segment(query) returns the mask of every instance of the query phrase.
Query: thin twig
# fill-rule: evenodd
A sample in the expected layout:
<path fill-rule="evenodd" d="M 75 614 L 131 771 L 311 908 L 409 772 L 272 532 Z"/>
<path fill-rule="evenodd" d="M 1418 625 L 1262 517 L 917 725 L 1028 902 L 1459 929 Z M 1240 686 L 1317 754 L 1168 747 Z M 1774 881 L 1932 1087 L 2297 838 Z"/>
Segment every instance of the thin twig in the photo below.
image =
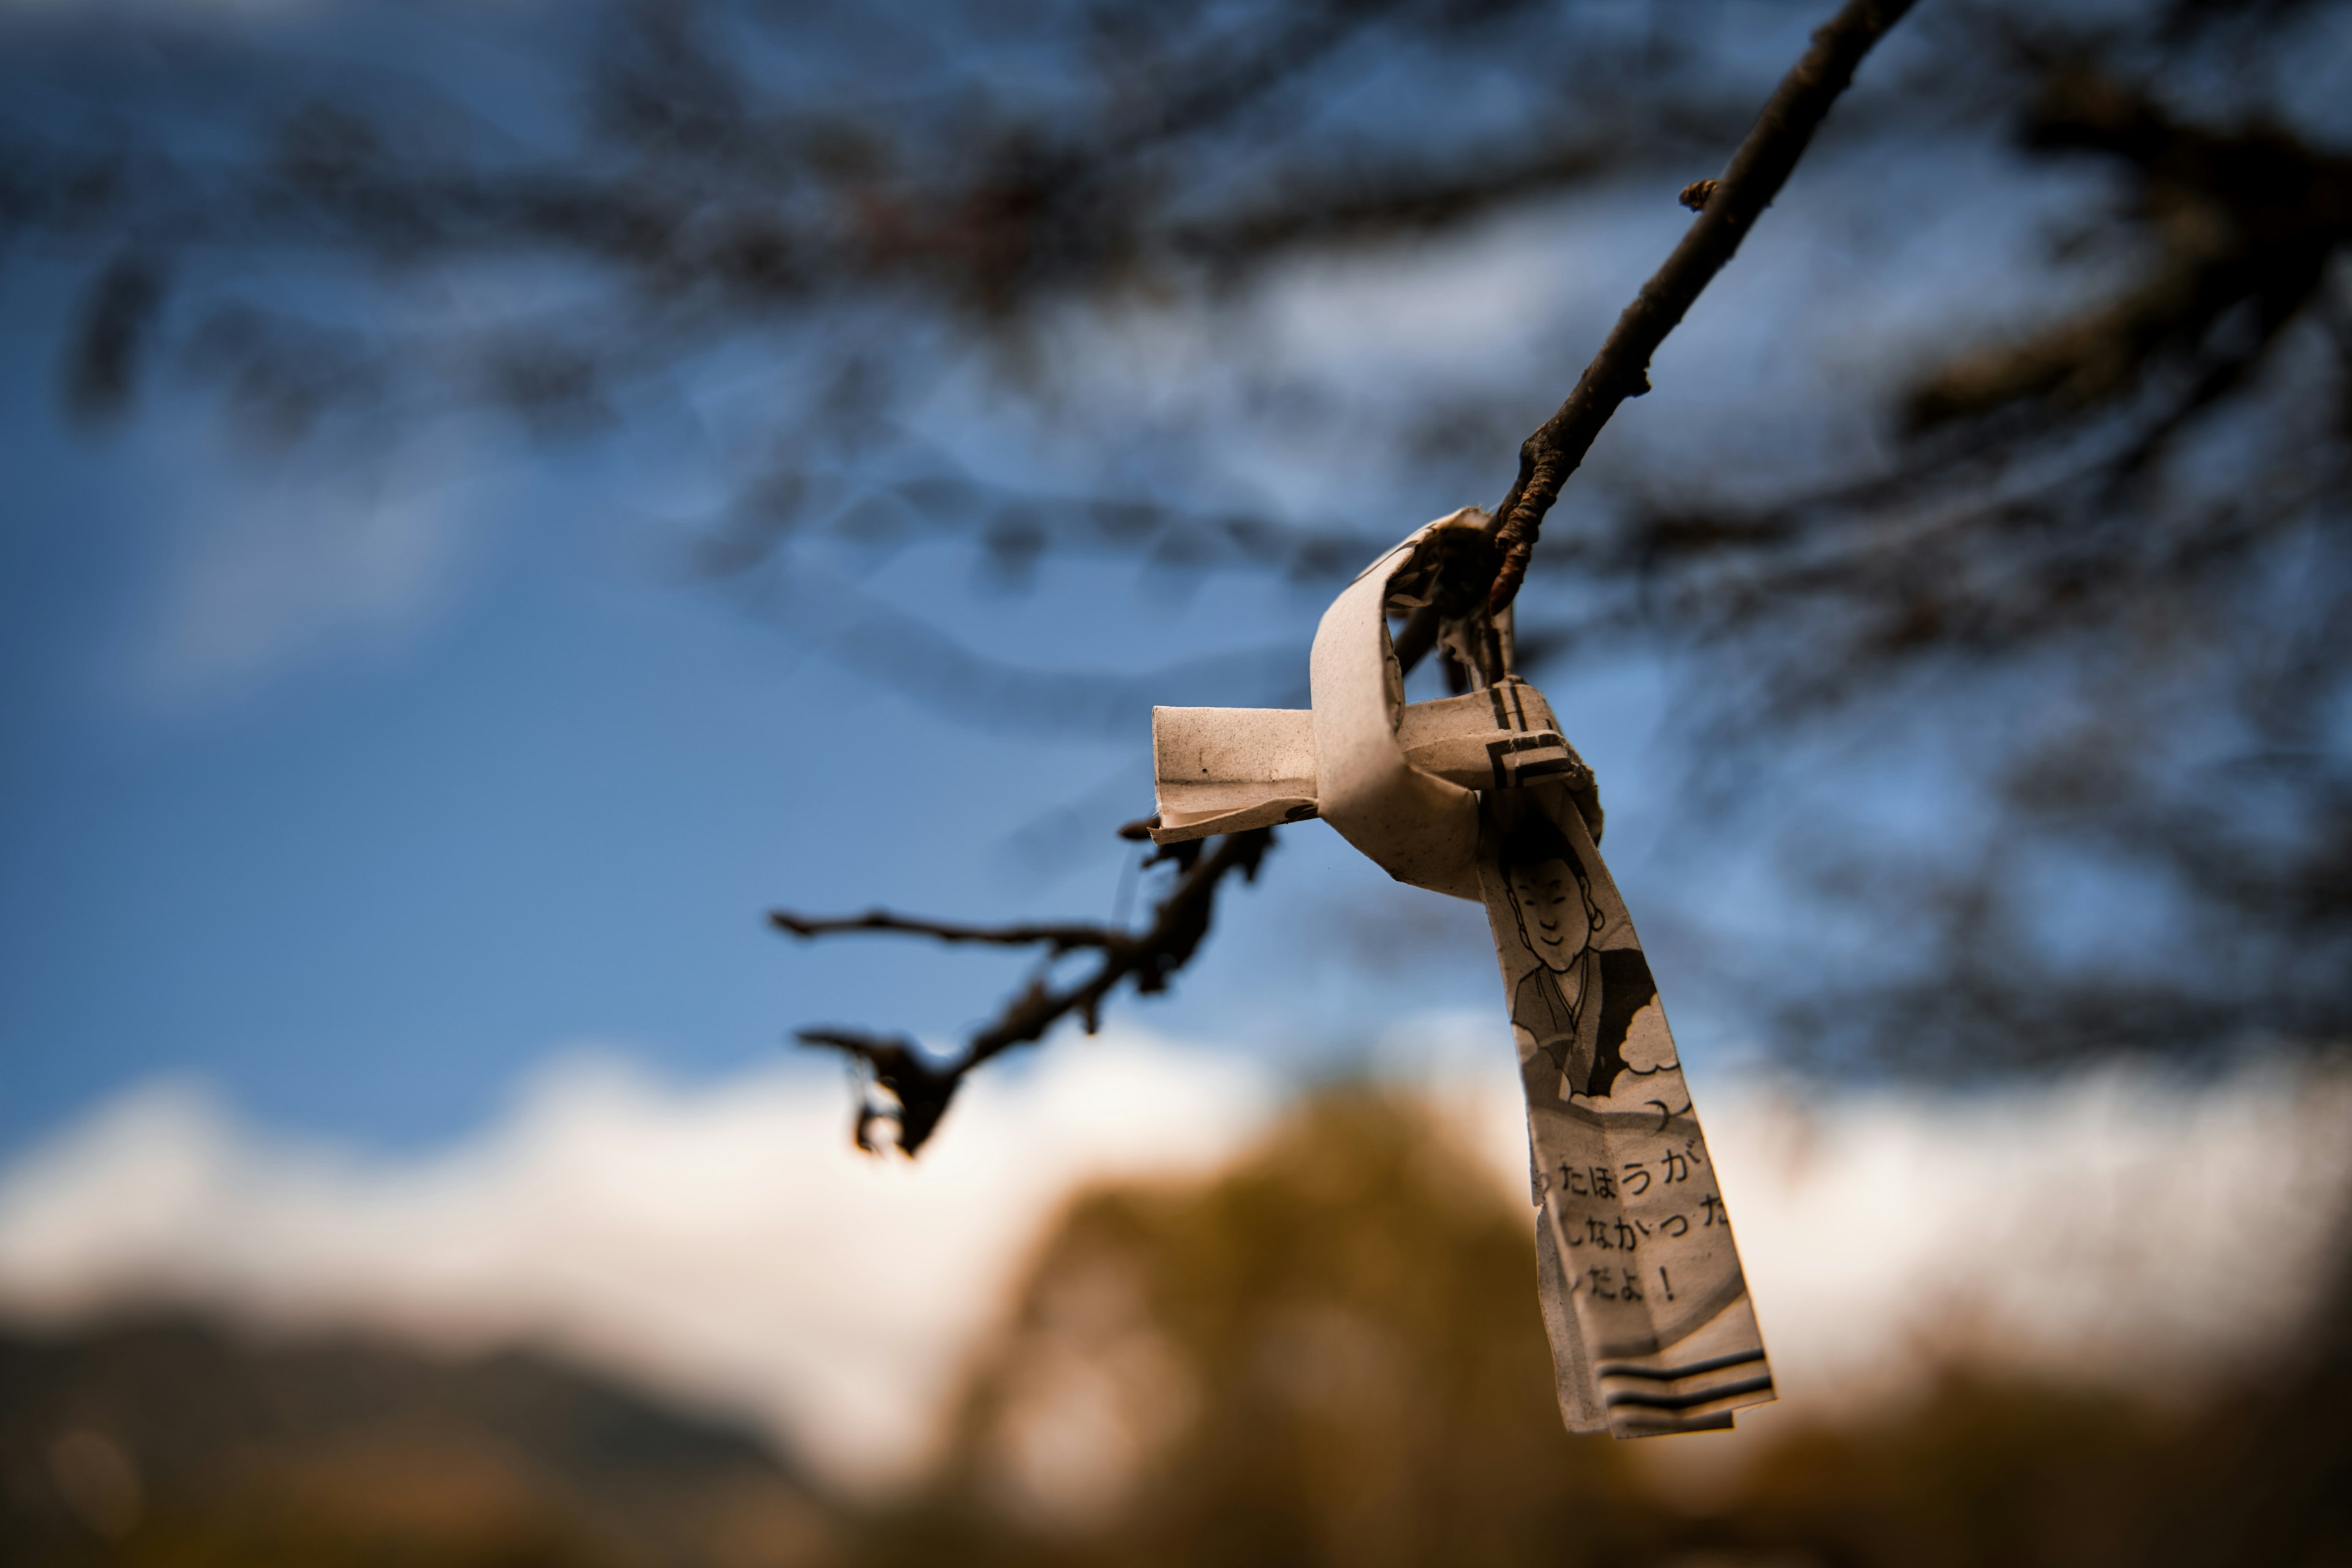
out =
<path fill-rule="evenodd" d="M 909 1039 L 835 1028 L 803 1029 L 796 1037 L 803 1044 L 843 1051 L 870 1075 L 892 1103 L 878 1105 L 862 1095 L 853 1135 L 860 1149 L 876 1149 L 870 1131 L 877 1121 L 897 1121 L 900 1151 L 911 1156 L 929 1138 L 965 1075 L 1006 1049 L 1039 1040 L 1064 1018 L 1076 1014 L 1089 1035 L 1098 1028 L 1101 1005 L 1120 983 L 1131 983 L 1139 994 L 1165 991 L 1171 976 L 1191 959 L 1208 931 L 1218 886 L 1232 872 L 1252 880 L 1273 840 L 1271 828 L 1226 836 L 1206 855 L 1197 843 L 1176 847 L 1166 855 L 1182 868 L 1175 885 L 1156 907 L 1151 925 L 1139 932 L 1092 925 L 1039 925 L 980 928 L 905 918 L 880 911 L 843 919 L 813 919 L 776 910 L 770 919 L 779 929 L 806 938 L 857 931 L 924 935 L 943 941 L 1046 946 L 1055 956 L 1083 948 L 1100 953 L 1092 972 L 1059 988 L 1041 973 L 1007 1003 L 993 1021 L 971 1037 L 961 1058 L 935 1064 Z"/>
<path fill-rule="evenodd" d="M 1056 954 L 1084 948 L 1112 948 L 1130 940 L 1123 933 L 1093 924 L 1021 924 L 984 927 L 903 916 L 880 910 L 849 917 L 809 917 L 781 910 L 770 911 L 770 922 L 790 934 L 809 937 L 859 931 L 881 931 L 923 935 L 951 943 L 976 943 L 1014 946 L 1045 945 Z"/>
<path fill-rule="evenodd" d="M 1621 402 L 1649 391 L 1648 370 L 1652 356 L 1773 200 L 1866 53 L 1907 11 L 1915 0 L 1849 0 L 1836 16 L 1813 34 L 1811 47 L 1782 80 L 1713 190 L 1689 186 L 1684 196 L 1703 202 L 1701 213 L 1670 256 L 1627 308 L 1561 407 L 1521 446 L 1518 477 L 1498 510 L 1495 543 L 1499 558 L 1487 599 L 1495 611 L 1509 605 L 1518 590 L 1547 512 Z"/>

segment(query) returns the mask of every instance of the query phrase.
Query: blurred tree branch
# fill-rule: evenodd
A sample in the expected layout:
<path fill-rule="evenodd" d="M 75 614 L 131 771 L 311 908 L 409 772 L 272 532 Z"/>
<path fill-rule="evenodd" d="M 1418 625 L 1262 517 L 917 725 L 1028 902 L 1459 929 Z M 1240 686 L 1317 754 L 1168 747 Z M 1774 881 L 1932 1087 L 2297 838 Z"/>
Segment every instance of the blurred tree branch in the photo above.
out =
<path fill-rule="evenodd" d="M 909 415 L 953 370 L 981 365 L 992 392 L 1052 390 L 1035 350 L 1067 312 L 1179 299 L 1193 308 L 1312 263 L 1380 257 L 1612 184 L 1679 188 L 1741 131 L 1781 52 L 1664 9 L 1424 0 L 1222 5 L 1080 0 L 936 18 L 920 52 L 888 43 L 887 69 L 769 76 L 831 12 L 662 0 L 616 6 L 588 62 L 583 140 L 493 133 L 438 100 L 418 110 L 268 56 L 218 51 L 215 118 L 47 112 L 56 98 L 0 93 L 0 255 L 70 259 L 84 280 L 59 399 L 92 426 L 127 415 L 145 381 L 175 374 L 212 391 L 265 450 L 390 434 L 457 406 L 509 409 L 537 437 L 576 440 L 630 417 L 628 399 L 725 348 L 778 368 L 732 489 L 697 534 L 700 581 L 791 588 L 824 542 L 954 541 L 991 580 L 1016 584 L 1055 555 L 1128 558 L 1167 580 L 1226 569 L 1318 585 L 1343 577 L 1395 532 L 1342 485 L 1356 457 L 1404 503 L 1458 498 L 1556 396 L 1512 363 L 1376 417 L 1267 357 L 1231 420 L 1315 419 L 1346 459 L 1303 506 L 1194 485 L 1181 429 L 1122 428 L 1095 477 L 1057 466 L 1050 484 L 976 473 Z M 2019 277 L 2006 327 L 1959 313 L 1931 343 L 1894 332 L 1836 345 L 1838 394 L 1883 412 L 1884 436 L 1847 427 L 1819 463 L 1738 449 L 1779 411 L 1752 405 L 1620 465 L 1588 459 L 1592 413 L 1636 383 L 1590 372 L 1498 515 L 1549 540 L 1513 603 L 1524 660 L 1649 647 L 1696 657 L 1668 729 L 1741 779 L 1835 721 L 1850 742 L 1915 716 L 1957 736 L 1972 703 L 1995 706 L 1970 826 L 1932 864 L 1923 846 L 1787 833 L 1798 886 L 1919 935 L 1916 972 L 1842 984 L 1810 951 L 1782 987 L 1798 1043 L 1955 1062 L 2016 1061 L 2128 1036 L 2174 1054 L 2224 1034 L 2352 1035 L 2346 883 L 2352 387 L 2347 153 L 2323 77 L 2342 54 L 2344 0 L 2126 0 L 2114 6 L 1987 0 L 1926 9 L 1907 30 L 1928 66 L 1843 100 L 1821 235 L 1885 220 L 1854 163 L 1927 159 L 1940 138 L 2000 136 L 2021 202 L 2032 166 L 2078 173 L 2046 273 Z M 785 592 L 772 619 L 881 679 L 984 728 L 1133 722 L 1134 679 L 1019 668 L 891 616 Z M 2068 953 L 2039 924 L 2035 875 L 2086 858 L 2151 883 L 2137 900 L 2173 922 L 2145 954 Z M 524 301 L 485 311 L 352 310 L 251 262 L 291 258 L 398 283 L 433 267 L 539 267 Z M 1624 365 L 1645 363 L 1672 292 L 1621 319 Z M 1683 244 L 1718 243 L 1727 173 Z M 1236 661 L 1210 699 L 1265 701 Z M 1545 321 L 1528 321 L 1530 365 L 1561 363 Z M 1465 574 L 1465 605 L 1497 586 L 1491 560 Z M 1914 162 L 1913 189 L 1951 169 Z"/>
<path fill-rule="evenodd" d="M 1885 858 L 1871 868 L 1824 844 L 1809 851 L 1832 889 L 1920 931 L 1929 964 L 1792 999 L 1784 1036 L 1818 1061 L 1871 1052 L 1939 1070 L 2033 1065 L 2128 1049 L 2189 1058 L 2264 1043 L 2323 1044 L 2352 1037 L 2352 768 L 2340 722 L 2352 650 L 2352 574 L 2344 508 L 2352 491 L 2352 363 L 2342 352 L 2343 258 L 2352 244 L 2352 160 L 2270 123 L 2218 129 L 2185 118 L 2152 91 L 2065 55 L 2052 58 L 2019 141 L 2040 156 L 2093 157 L 2133 172 L 2132 219 L 2153 240 L 2144 266 L 2042 330 L 1958 357 L 1916 382 L 1903 405 L 1914 450 L 1893 470 L 1758 509 L 1650 506 L 1619 539 L 1614 558 L 1586 546 L 1591 570 L 1640 574 L 1654 614 L 1741 651 L 1751 679 L 1730 702 L 1757 728 L 1844 706 L 1940 661 L 2064 672 L 2084 689 L 2081 711 L 2005 737 L 2011 759 L 1992 781 L 2004 820 L 1985 854 L 1960 867 Z M 2054 951 L 2032 889 L 2059 864 L 2092 880 L 2134 879 L 2143 949 L 2084 959 Z"/>

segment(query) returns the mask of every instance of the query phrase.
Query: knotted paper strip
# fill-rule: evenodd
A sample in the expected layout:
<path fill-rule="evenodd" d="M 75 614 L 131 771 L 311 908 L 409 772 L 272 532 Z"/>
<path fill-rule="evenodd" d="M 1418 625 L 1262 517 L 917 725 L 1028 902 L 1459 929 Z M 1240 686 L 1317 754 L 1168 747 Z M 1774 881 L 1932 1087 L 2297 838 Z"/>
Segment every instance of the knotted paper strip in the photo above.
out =
<path fill-rule="evenodd" d="M 1527 1095 L 1540 1303 L 1553 1352 L 1561 1413 L 1570 1430 L 1632 1436 L 1730 1426 L 1733 1410 L 1772 1399 L 1772 1384 L 1717 1178 L 1640 942 L 1594 843 L 1601 816 L 1590 773 L 1562 736 L 1540 692 L 1509 674 L 1466 696 L 1407 705 L 1386 622 L 1391 612 L 1420 606 L 1434 588 L 1442 531 L 1481 526 L 1483 515 L 1466 510 L 1421 530 L 1360 575 L 1324 616 L 1312 649 L 1310 711 L 1155 709 L 1161 843 L 1319 816 L 1399 880 L 1484 903 L 1497 952 Z"/>

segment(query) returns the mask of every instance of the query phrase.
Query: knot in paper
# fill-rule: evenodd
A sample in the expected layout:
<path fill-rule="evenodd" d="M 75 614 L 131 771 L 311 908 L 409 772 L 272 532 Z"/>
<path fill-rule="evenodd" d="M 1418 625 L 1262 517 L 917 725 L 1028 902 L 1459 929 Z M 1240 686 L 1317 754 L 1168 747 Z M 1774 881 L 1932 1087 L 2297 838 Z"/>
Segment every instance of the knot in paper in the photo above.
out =
<path fill-rule="evenodd" d="M 1591 773 L 1561 735 L 1541 693 L 1511 675 L 1466 695 L 1408 704 L 1389 628 L 1389 616 L 1428 604 L 1454 531 L 1483 530 L 1485 513 L 1465 508 L 1422 529 L 1365 569 L 1322 616 L 1310 654 L 1311 710 L 1154 709 L 1154 747 L 1160 822 L 1152 837 L 1165 843 L 1319 816 L 1397 879 L 1457 897 L 1477 900 L 1478 790 L 1515 788 L 1537 781 L 1564 784 L 1581 798 L 1592 797 Z"/>

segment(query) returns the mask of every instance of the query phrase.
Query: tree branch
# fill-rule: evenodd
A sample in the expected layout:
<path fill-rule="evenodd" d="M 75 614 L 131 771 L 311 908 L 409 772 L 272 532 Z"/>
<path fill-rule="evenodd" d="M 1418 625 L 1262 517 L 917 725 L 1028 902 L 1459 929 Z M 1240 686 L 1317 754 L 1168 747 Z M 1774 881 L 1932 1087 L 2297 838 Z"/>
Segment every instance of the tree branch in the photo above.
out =
<path fill-rule="evenodd" d="M 1720 181 L 1696 182 L 1682 195 L 1701 213 L 1676 249 L 1630 305 L 1562 407 L 1522 445 L 1519 477 L 1499 511 L 1490 550 L 1469 552 L 1479 584 L 1451 582 L 1399 638 L 1398 654 L 1409 667 L 1434 641 L 1439 614 L 1461 614 L 1481 596 L 1496 611 L 1515 596 L 1547 510 L 1620 402 L 1646 391 L 1649 359 L 1779 191 L 1863 58 L 1914 0 L 1848 0 L 1776 90 Z M 950 1063 L 930 1062 L 910 1039 L 835 1028 L 803 1030 L 802 1043 L 844 1052 L 888 1098 L 885 1104 L 862 1095 L 853 1136 L 860 1148 L 874 1150 L 873 1123 L 895 1121 L 901 1152 L 913 1156 L 932 1133 L 966 1074 L 1005 1049 L 1041 1039 L 1058 1021 L 1076 1013 L 1090 1034 L 1097 1027 L 1101 1005 L 1120 983 L 1131 981 L 1138 994 L 1158 993 L 1193 954 L 1208 931 L 1218 887 L 1229 872 L 1251 880 L 1271 841 L 1270 828 L 1225 837 L 1205 857 L 1195 843 L 1162 852 L 1184 869 L 1143 933 L 1087 925 L 1046 924 L 976 927 L 873 911 L 862 916 L 817 920 L 776 910 L 770 919 L 781 930 L 806 939 L 856 931 L 922 935 L 946 942 L 1045 947 L 1051 958 L 1086 948 L 1100 955 L 1091 973 L 1062 988 L 1039 973 Z"/>
<path fill-rule="evenodd" d="M 898 916 L 878 910 L 855 917 L 814 920 L 778 910 L 769 917 L 779 929 L 804 939 L 858 931 L 924 935 L 946 942 L 1045 946 L 1052 956 L 1087 948 L 1101 955 L 1094 970 L 1066 986 L 1055 987 L 1042 973 L 1006 1004 L 993 1021 L 971 1037 L 961 1058 L 934 1064 L 908 1038 L 834 1028 L 803 1029 L 795 1037 L 803 1044 L 843 1051 L 890 1098 L 884 1105 L 862 1095 L 853 1133 L 858 1148 L 875 1151 L 872 1126 L 880 1120 L 898 1123 L 899 1149 L 912 1157 L 933 1131 L 965 1075 L 1013 1047 L 1037 1041 L 1064 1018 L 1076 1014 L 1089 1035 L 1098 1028 L 1101 1005 L 1119 984 L 1130 981 L 1139 994 L 1164 992 L 1172 974 L 1191 960 L 1209 930 L 1219 885 L 1233 872 L 1250 881 L 1272 843 L 1272 829 L 1259 829 L 1223 837 L 1204 856 L 1198 842 L 1171 847 L 1155 855 L 1181 866 L 1179 880 L 1155 910 L 1152 924 L 1139 933 L 1107 926 L 1053 924 L 977 927 Z"/>
<path fill-rule="evenodd" d="M 1677 247 L 1627 308 L 1559 410 L 1522 444 L 1518 477 L 1496 513 L 1496 550 L 1499 559 L 1486 597 L 1494 611 L 1508 605 L 1517 593 L 1548 510 L 1621 402 L 1649 391 L 1647 370 L 1653 355 L 1771 203 L 1866 53 L 1909 9 L 1914 0 L 1849 0 L 1833 19 L 1814 33 L 1811 47 L 1780 83 L 1719 181 L 1697 183 L 1683 194 L 1703 209 Z"/>
<path fill-rule="evenodd" d="M 1083 948 L 1111 949 L 1129 940 L 1123 934 L 1100 926 L 1076 924 L 1024 924 L 982 927 L 897 915 L 881 909 L 848 917 L 810 917 L 778 909 L 770 912 L 770 921 L 782 931 L 805 938 L 856 931 L 879 931 L 923 935 L 951 943 L 976 943 L 1003 945 L 1046 945 L 1055 955 Z"/>

